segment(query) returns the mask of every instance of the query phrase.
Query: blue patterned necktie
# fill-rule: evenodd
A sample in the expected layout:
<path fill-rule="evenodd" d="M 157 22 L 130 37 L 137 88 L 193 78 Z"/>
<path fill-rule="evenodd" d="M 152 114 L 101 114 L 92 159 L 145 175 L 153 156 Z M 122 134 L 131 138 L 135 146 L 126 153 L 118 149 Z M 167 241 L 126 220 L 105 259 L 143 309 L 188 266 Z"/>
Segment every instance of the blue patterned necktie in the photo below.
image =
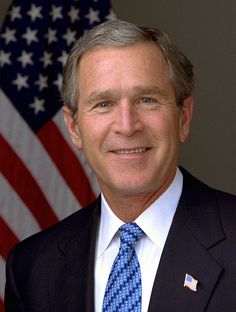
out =
<path fill-rule="evenodd" d="M 136 223 L 131 222 L 123 225 L 119 229 L 121 242 L 118 254 L 113 264 L 108 280 L 103 301 L 103 305 L 102 312 L 141 312 L 142 287 L 141 284 L 141 274 L 140 267 L 134 247 L 136 243 L 142 236 L 143 232 Z"/>

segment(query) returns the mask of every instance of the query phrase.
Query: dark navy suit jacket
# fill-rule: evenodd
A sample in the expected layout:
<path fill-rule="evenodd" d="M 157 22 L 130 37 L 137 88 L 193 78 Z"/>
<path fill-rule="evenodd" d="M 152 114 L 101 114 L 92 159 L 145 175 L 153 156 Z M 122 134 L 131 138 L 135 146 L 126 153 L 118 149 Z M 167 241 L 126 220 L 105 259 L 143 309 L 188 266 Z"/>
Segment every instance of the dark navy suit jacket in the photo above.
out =
<path fill-rule="evenodd" d="M 183 169 L 184 181 L 183 190 L 160 261 L 153 288 L 148 312 L 190 312 L 236 312 L 236 197 L 210 188 L 193 177 Z M 10 254 L 7 265 L 7 280 L 5 298 L 6 312 L 21 312 L 25 311 L 34 312 L 94 312 L 94 261 L 96 238 L 100 216 L 100 197 L 93 204 L 77 212 L 56 225 L 27 239 L 15 247 Z M 196 293 L 184 286 L 185 273 L 191 274 L 198 282 Z"/>

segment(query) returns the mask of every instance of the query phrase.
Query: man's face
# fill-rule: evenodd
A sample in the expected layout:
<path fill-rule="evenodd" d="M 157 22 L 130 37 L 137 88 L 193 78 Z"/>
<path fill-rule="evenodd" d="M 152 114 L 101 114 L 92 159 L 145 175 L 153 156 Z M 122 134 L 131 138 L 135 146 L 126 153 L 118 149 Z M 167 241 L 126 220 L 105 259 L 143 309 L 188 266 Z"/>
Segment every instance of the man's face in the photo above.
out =
<path fill-rule="evenodd" d="M 165 184 L 169 184 L 174 175 L 178 159 L 179 144 L 185 140 L 188 135 L 192 109 L 191 97 L 187 99 L 182 110 L 177 106 L 174 91 L 169 81 L 167 64 L 160 50 L 154 44 L 146 43 L 125 47 L 112 47 L 102 48 L 86 53 L 82 58 L 78 68 L 79 76 L 79 88 L 78 113 L 76 122 L 73 122 L 70 116 L 66 113 L 66 121 L 75 145 L 84 151 L 86 158 L 96 175 L 102 191 L 107 197 L 115 195 L 123 196 L 150 193 L 162 188 Z"/>

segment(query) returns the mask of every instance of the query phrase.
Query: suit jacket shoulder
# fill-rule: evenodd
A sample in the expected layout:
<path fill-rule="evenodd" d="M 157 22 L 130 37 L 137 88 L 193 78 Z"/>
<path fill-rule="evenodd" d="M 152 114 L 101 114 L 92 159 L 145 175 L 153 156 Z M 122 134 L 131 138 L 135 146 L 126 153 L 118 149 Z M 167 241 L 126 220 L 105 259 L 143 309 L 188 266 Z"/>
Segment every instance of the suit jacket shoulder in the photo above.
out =
<path fill-rule="evenodd" d="M 150 303 L 149 312 L 159 311 L 162 312 L 168 311 L 215 312 L 234 312 L 236 305 L 236 223 L 236 197 L 232 195 L 213 189 L 196 179 L 183 169 L 181 169 L 184 177 L 183 191 L 164 248 L 161 258 L 153 289 Z M 197 290 L 196 292 L 184 286 L 186 273 L 190 275 L 197 281 Z"/>
<path fill-rule="evenodd" d="M 10 254 L 7 264 L 7 279 L 5 297 L 6 312 L 11 311 L 17 312 L 20 311 L 49 311 L 50 307 L 54 307 L 53 311 L 93 311 L 92 304 L 93 307 L 93 271 L 94 265 L 93 261 L 94 257 L 96 238 L 96 234 L 100 213 L 100 197 L 96 202 L 85 208 L 80 210 L 57 224 L 23 241 L 14 248 Z M 81 307 L 87 307 L 87 310 Z"/>

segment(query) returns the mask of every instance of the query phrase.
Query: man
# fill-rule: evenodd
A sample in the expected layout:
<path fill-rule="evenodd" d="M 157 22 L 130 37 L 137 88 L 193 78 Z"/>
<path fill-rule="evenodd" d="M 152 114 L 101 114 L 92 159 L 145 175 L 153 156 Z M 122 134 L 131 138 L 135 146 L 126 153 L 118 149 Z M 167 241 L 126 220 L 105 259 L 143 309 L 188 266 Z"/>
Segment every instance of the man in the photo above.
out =
<path fill-rule="evenodd" d="M 87 33 L 76 43 L 69 56 L 65 69 L 62 90 L 62 95 L 65 105 L 64 109 L 65 121 L 75 146 L 83 151 L 89 164 L 96 174 L 102 194 L 96 201 L 53 227 L 30 238 L 15 247 L 9 257 L 7 268 L 6 301 L 6 311 L 70 311 L 136 311 L 151 312 L 190 311 L 233 312 L 236 308 L 236 201 L 234 196 L 211 189 L 193 177 L 183 169 L 177 168 L 180 143 L 185 141 L 189 133 L 193 107 L 193 75 L 191 63 L 169 40 L 163 32 L 120 21 L 111 21 L 99 26 Z M 135 227 L 137 242 L 123 252 L 123 237 L 128 235 Z M 123 234 L 126 225 L 132 226 Z M 130 291 L 129 279 L 134 283 Z"/>

